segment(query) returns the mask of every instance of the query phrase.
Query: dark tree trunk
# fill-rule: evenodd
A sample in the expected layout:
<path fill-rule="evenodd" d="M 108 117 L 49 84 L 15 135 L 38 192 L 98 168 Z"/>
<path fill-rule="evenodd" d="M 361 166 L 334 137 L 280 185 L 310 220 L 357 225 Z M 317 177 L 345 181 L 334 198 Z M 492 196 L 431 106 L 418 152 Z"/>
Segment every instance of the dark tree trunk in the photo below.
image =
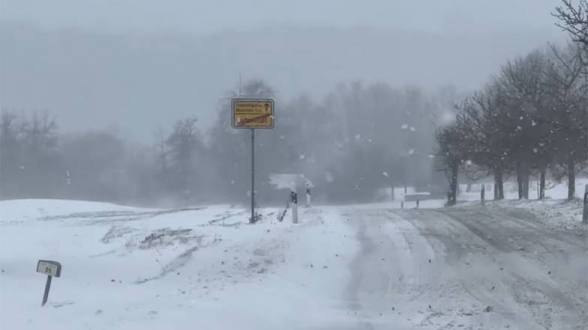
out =
<path fill-rule="evenodd" d="M 494 196 L 495 200 L 503 200 L 504 198 L 504 189 L 502 172 L 500 170 L 496 171 L 495 170 L 494 179 L 495 183 L 494 190 Z"/>
<path fill-rule="evenodd" d="M 545 198 L 545 194 L 546 178 L 546 169 L 544 166 L 540 171 L 540 181 L 539 190 L 538 199 L 541 200 Z"/>
<path fill-rule="evenodd" d="M 525 199 L 529 199 L 529 192 L 530 174 L 528 168 L 523 168 L 523 198 Z"/>
<path fill-rule="evenodd" d="M 518 200 L 523 199 L 523 180 L 522 167 L 520 163 L 521 162 L 517 162 L 516 169 L 517 182 L 518 192 Z"/>
<path fill-rule="evenodd" d="M 573 200 L 575 197 L 575 165 L 574 158 L 570 156 L 568 160 L 567 168 L 568 176 L 568 200 Z"/>
<path fill-rule="evenodd" d="M 505 199 L 504 188 L 504 184 L 502 179 L 502 175 L 500 176 L 499 187 L 499 200 L 503 200 Z"/>
<path fill-rule="evenodd" d="M 519 162 L 518 161 L 516 171 L 517 176 L 518 194 L 518 198 L 521 199 L 528 199 L 529 193 L 529 176 L 530 176 L 528 168 L 523 164 Z"/>
<path fill-rule="evenodd" d="M 458 163 L 455 163 L 451 165 L 451 171 L 450 190 L 448 204 L 449 205 L 455 205 L 457 200 L 458 178 Z"/>

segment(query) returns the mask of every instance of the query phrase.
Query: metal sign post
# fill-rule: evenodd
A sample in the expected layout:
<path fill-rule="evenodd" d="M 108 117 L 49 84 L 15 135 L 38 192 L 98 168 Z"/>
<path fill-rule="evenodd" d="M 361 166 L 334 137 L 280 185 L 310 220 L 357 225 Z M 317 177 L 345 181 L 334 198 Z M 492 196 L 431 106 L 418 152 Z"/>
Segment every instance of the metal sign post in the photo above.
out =
<path fill-rule="evenodd" d="M 51 285 L 52 277 L 60 277 L 61 273 L 61 265 L 59 262 L 46 260 L 39 260 L 37 266 L 37 273 L 47 274 L 47 279 L 44 293 L 42 303 L 43 307 L 47 302 Z"/>
<path fill-rule="evenodd" d="M 250 223 L 255 223 L 256 219 L 255 212 L 255 129 L 272 129 L 274 126 L 274 101 L 271 99 L 236 98 L 232 100 L 231 114 L 232 118 L 231 123 L 233 128 L 240 129 L 251 129 L 251 214 Z"/>
<path fill-rule="evenodd" d="M 255 129 L 251 129 L 251 214 L 250 223 L 254 223 L 255 221 Z"/>

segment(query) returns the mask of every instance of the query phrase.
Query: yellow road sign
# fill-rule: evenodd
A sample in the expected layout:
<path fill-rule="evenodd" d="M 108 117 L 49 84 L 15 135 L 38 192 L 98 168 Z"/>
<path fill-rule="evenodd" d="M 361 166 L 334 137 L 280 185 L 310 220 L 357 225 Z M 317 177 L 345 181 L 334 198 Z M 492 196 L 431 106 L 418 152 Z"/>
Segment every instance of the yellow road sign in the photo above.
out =
<path fill-rule="evenodd" d="M 254 99 L 236 98 L 232 100 L 232 124 L 233 128 L 264 129 L 270 129 L 274 127 L 274 101 L 271 99 Z"/>

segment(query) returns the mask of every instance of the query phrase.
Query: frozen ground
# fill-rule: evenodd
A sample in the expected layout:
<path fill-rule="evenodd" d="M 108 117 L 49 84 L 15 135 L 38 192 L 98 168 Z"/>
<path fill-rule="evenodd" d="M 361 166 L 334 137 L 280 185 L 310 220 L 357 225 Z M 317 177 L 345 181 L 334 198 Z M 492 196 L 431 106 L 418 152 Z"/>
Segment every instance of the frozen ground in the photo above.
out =
<path fill-rule="evenodd" d="M 276 222 L 276 210 L 264 210 L 264 222 L 254 225 L 247 224 L 247 210 L 222 206 L 172 210 L 140 209 L 100 203 L 26 200 L 0 202 L 0 329 L 310 329 L 586 329 L 588 322 L 588 259 L 587 228 L 576 223 L 580 211 L 576 204 L 551 201 L 535 204 L 508 201 L 481 206 L 473 201 L 453 209 L 441 209 L 439 200 L 423 202 L 418 210 L 408 206 L 402 210 L 394 203 L 301 209 L 299 225 Z M 54 279 L 49 304 L 40 308 L 45 276 L 35 273 L 37 259 L 57 260 L 63 264 L 62 278 Z M 570 219 L 558 221 L 561 213 Z"/>
<path fill-rule="evenodd" d="M 568 189 L 567 182 L 558 182 L 547 180 L 545 194 L 546 199 L 560 200 L 568 198 Z M 460 193 L 457 200 L 468 201 L 472 200 L 479 201 L 480 197 L 481 183 L 474 183 L 471 187 L 471 191 L 467 192 L 467 184 L 460 184 Z M 504 182 L 504 188 L 505 198 L 509 200 L 516 200 L 518 197 L 518 190 L 516 182 Z M 588 183 L 588 178 L 576 178 L 575 191 L 576 198 L 581 199 L 583 198 L 585 187 Z M 538 195 L 538 181 L 531 181 L 529 187 L 529 199 L 536 200 Z M 485 183 L 486 193 L 485 197 L 488 201 L 493 199 L 493 184 Z"/>

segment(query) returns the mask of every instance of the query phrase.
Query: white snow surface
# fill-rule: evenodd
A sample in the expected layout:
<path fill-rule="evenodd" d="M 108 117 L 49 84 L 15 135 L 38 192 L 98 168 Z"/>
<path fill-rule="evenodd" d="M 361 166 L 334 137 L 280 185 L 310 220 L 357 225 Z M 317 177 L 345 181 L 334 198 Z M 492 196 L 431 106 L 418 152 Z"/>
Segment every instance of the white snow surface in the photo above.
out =
<path fill-rule="evenodd" d="M 0 329 L 303 329 L 332 324 L 348 316 L 339 304 L 342 293 L 340 289 L 348 281 L 347 260 L 353 256 L 358 246 L 354 240 L 339 239 L 347 235 L 352 236 L 351 229 L 340 220 L 338 214 L 328 209 L 300 209 L 300 225 L 276 222 L 275 210 L 265 210 L 263 222 L 252 225 L 247 224 L 247 210 L 222 206 L 176 210 L 139 209 L 99 203 L 39 200 L 0 201 Z M 58 260 L 63 266 L 61 277 L 53 279 L 48 305 L 40 307 L 46 276 L 35 272 L 38 259 Z M 324 242 L 318 250 L 316 242 Z"/>
<path fill-rule="evenodd" d="M 275 220 L 278 210 L 262 208 L 263 221 L 253 225 L 248 224 L 248 210 L 223 205 L 177 209 L 146 209 L 99 203 L 47 200 L 0 201 L 0 329 L 242 329 L 270 330 L 311 329 L 315 330 L 386 329 L 561 329 L 582 330 L 588 327 L 588 302 L 588 227 L 580 224 L 581 210 L 577 202 L 547 201 L 511 201 L 489 202 L 483 206 L 472 200 L 451 208 L 442 208 L 442 200 L 423 200 L 417 210 L 415 202 L 405 202 L 403 210 L 399 201 L 376 204 L 299 208 L 300 224 L 291 224 L 289 214 L 282 223 Z M 62 277 L 53 279 L 49 303 L 40 307 L 46 276 L 35 272 L 38 259 L 56 260 L 63 264 Z"/>

